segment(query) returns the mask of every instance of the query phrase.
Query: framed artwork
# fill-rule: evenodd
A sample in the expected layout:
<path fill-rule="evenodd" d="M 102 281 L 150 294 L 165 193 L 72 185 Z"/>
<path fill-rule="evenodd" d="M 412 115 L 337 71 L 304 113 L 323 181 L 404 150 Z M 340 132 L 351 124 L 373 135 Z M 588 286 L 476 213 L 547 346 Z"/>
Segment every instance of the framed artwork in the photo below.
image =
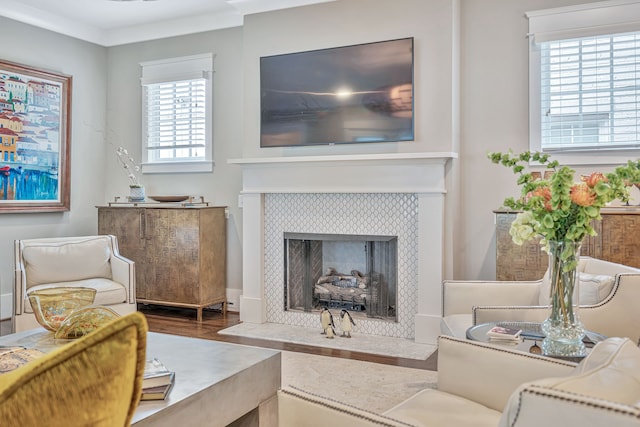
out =
<path fill-rule="evenodd" d="M 0 213 L 69 211 L 70 206 L 70 114 L 72 77 L 32 67 L 0 60 Z"/>

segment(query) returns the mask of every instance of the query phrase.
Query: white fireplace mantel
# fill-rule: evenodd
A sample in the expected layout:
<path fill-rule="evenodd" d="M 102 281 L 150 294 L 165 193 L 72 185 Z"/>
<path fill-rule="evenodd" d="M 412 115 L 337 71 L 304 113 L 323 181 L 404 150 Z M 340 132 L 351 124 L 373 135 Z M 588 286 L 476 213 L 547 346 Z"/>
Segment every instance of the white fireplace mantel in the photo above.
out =
<path fill-rule="evenodd" d="M 266 319 L 264 256 L 264 194 L 277 193 L 409 193 L 416 194 L 418 199 L 418 277 L 416 283 L 418 290 L 418 311 L 415 315 L 415 342 L 435 344 L 438 336 L 441 313 L 445 206 L 444 199 L 446 192 L 446 167 L 448 162 L 458 157 L 457 153 L 449 152 L 420 153 L 402 153 L 355 155 L 279 157 L 231 159 L 227 163 L 242 166 L 243 185 L 241 194 L 243 213 L 243 291 L 240 301 L 240 317 L 242 321 L 252 323 L 264 323 Z"/>
<path fill-rule="evenodd" d="M 354 193 L 368 192 L 381 193 L 416 193 L 444 191 L 444 167 L 449 160 L 457 158 L 457 153 L 449 152 L 427 152 L 423 153 L 402 153 L 380 154 L 282 157 L 231 159 L 227 163 L 241 166 L 243 173 L 243 194 L 254 193 Z"/>

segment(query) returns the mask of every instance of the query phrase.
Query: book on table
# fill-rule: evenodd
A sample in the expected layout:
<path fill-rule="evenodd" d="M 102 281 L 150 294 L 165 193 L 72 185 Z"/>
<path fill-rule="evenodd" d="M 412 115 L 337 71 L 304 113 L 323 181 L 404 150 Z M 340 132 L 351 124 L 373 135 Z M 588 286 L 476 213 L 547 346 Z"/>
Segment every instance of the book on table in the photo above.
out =
<path fill-rule="evenodd" d="M 157 386 L 144 388 L 143 387 L 140 401 L 157 400 L 164 400 L 167 396 L 171 390 L 175 382 L 175 373 L 171 372 L 169 376 L 169 383 Z"/>
<path fill-rule="evenodd" d="M 520 341 L 520 335 L 522 331 L 521 329 L 499 326 L 495 326 L 486 333 L 490 341 L 509 342 L 516 343 Z"/>
<path fill-rule="evenodd" d="M 154 358 L 146 361 L 143 379 L 143 389 L 151 388 L 171 384 L 173 372 L 168 369 L 163 363 L 156 358 Z"/>

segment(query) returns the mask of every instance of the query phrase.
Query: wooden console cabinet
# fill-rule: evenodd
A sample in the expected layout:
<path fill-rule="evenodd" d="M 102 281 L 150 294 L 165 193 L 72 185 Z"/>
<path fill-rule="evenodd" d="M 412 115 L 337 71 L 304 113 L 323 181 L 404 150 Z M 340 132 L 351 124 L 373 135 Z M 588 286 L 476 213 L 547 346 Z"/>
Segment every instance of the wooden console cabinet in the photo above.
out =
<path fill-rule="evenodd" d="M 593 224 L 598 235 L 584 239 L 581 249 L 581 255 L 597 258 L 634 267 L 640 268 L 640 207 L 633 206 L 629 207 L 617 207 L 605 208 L 601 210 L 602 220 Z M 518 212 L 494 210 L 496 217 L 496 280 L 536 280 L 542 277 L 548 267 L 548 255 L 541 251 L 538 241 L 531 241 L 520 246 L 513 243 L 509 231 L 512 222 Z"/>
<path fill-rule="evenodd" d="M 193 308 L 197 310 L 197 320 L 202 321 L 202 308 L 216 304 L 222 304 L 222 310 L 226 313 L 226 207 L 154 207 L 143 204 L 120 206 L 98 206 L 98 233 L 117 235 L 120 253 L 135 262 L 137 303 L 141 303 Z"/>

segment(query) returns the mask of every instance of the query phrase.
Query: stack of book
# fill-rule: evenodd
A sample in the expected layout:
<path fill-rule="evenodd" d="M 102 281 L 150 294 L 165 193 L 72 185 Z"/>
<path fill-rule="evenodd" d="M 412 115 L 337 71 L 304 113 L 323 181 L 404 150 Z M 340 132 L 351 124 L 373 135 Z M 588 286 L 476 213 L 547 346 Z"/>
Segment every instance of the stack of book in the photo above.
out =
<path fill-rule="evenodd" d="M 141 400 L 164 400 L 169 393 L 175 381 L 175 372 L 171 371 L 161 362 L 158 359 L 154 358 L 146 361 L 145 369 L 144 373 Z"/>
<path fill-rule="evenodd" d="M 516 344 L 520 342 L 520 335 L 522 331 L 521 329 L 512 328 L 500 326 L 495 326 L 488 331 L 487 334 L 491 342 L 513 343 Z"/>

